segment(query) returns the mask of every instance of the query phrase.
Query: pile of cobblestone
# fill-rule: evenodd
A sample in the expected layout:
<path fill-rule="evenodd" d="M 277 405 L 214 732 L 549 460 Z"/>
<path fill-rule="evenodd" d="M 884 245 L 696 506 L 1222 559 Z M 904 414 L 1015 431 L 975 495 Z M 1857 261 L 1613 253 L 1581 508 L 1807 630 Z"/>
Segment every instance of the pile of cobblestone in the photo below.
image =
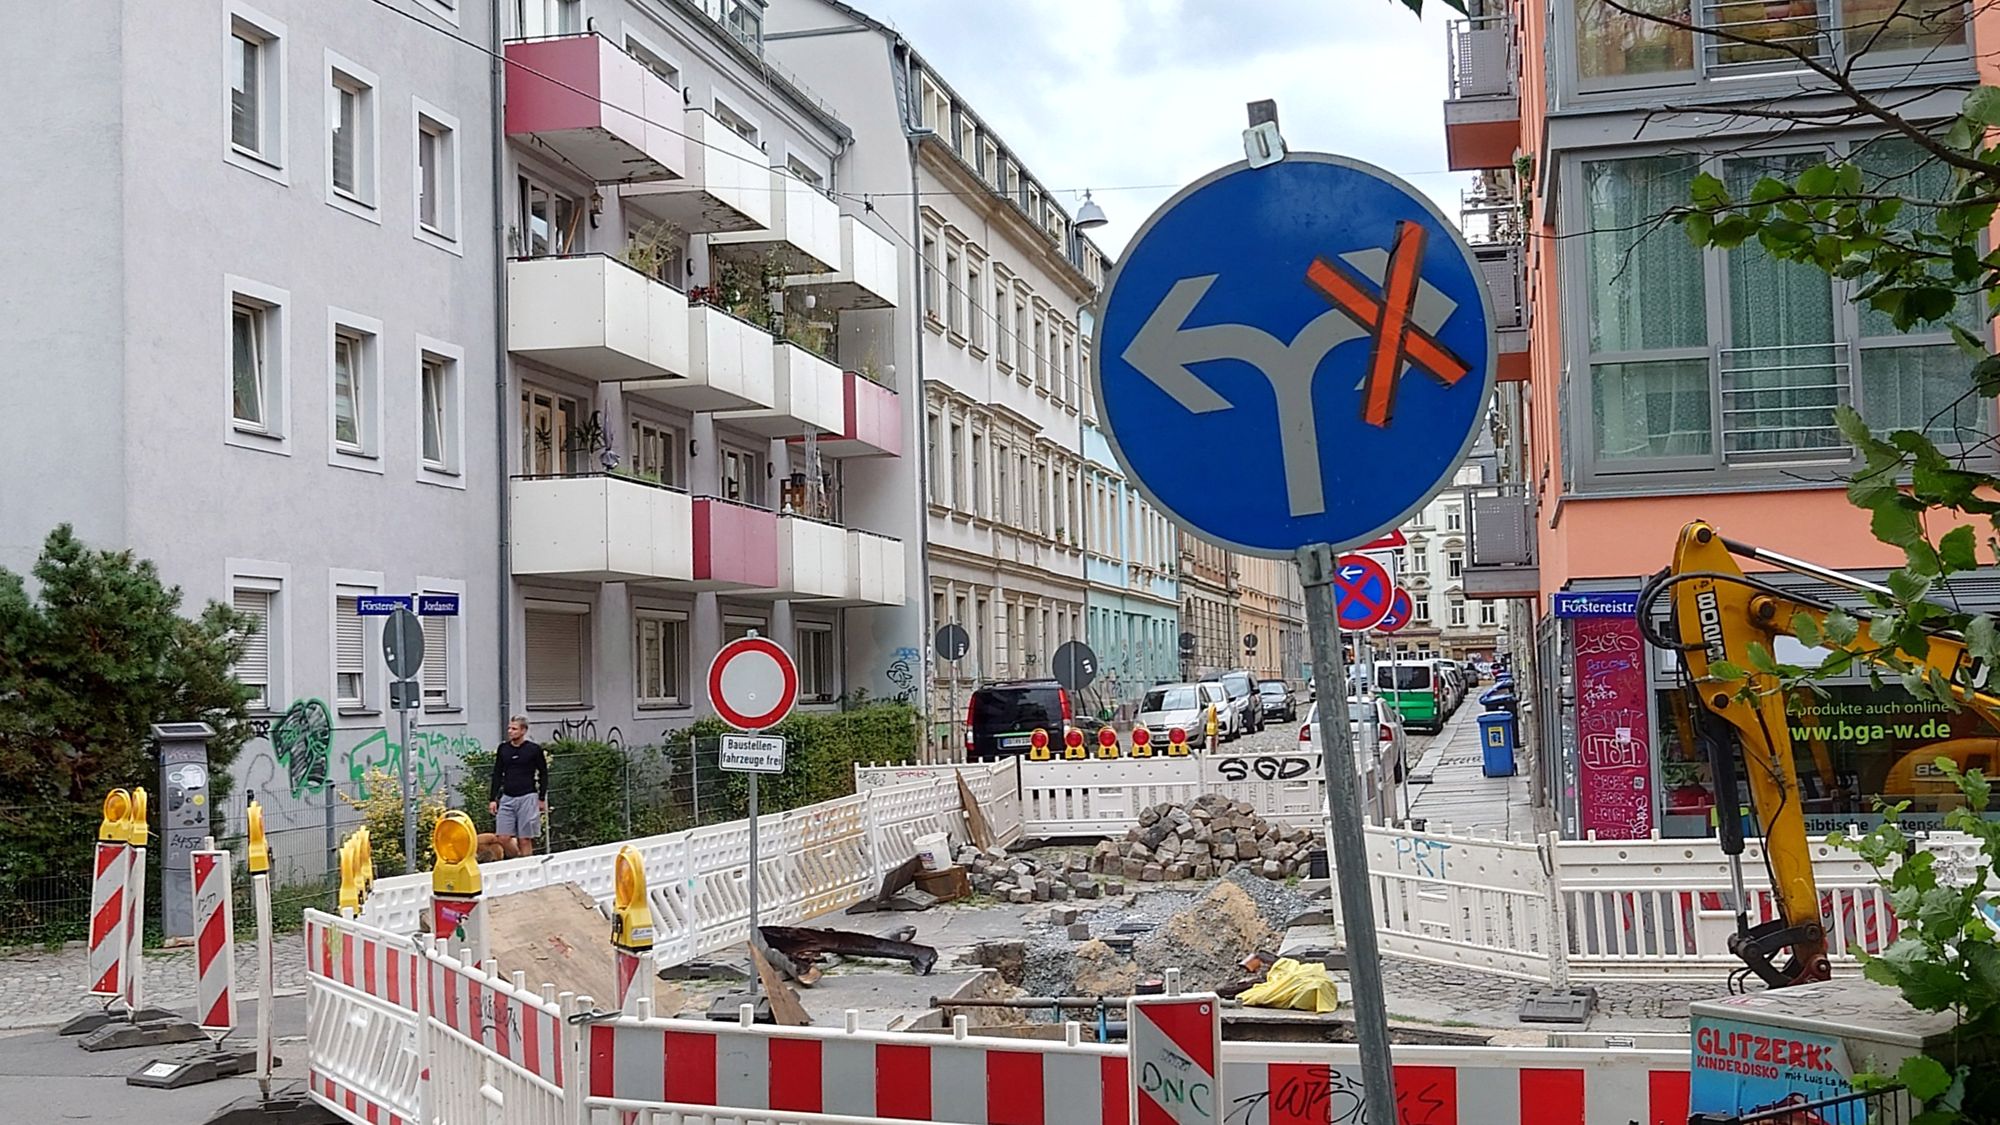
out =
<path fill-rule="evenodd" d="M 1123 882 L 1100 880 L 1091 873 L 1086 857 L 1078 854 L 1048 856 L 1012 855 L 1000 848 L 983 850 L 966 844 L 954 857 L 957 863 L 966 868 L 975 893 L 990 894 L 1003 901 L 1018 903 L 1065 901 L 1123 895 Z"/>
<path fill-rule="evenodd" d="M 1251 805 L 1216 794 L 1206 794 L 1189 804 L 1162 803 L 1141 811 L 1138 824 L 1127 831 L 1123 839 L 1100 842 L 1090 857 L 1088 869 L 1142 882 L 1205 880 L 1242 870 L 1276 881 L 1304 871 L 1309 853 L 1322 845 L 1318 833 L 1308 828 L 1287 828 L 1261 819 Z"/>

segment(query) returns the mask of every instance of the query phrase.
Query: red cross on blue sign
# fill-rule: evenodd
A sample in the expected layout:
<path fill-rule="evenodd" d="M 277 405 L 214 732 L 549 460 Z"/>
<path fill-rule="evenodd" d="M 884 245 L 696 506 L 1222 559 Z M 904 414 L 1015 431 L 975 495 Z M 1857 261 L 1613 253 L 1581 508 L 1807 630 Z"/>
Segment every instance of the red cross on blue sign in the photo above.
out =
<path fill-rule="evenodd" d="M 1362 631 L 1375 627 L 1389 611 L 1396 587 L 1386 569 L 1378 562 L 1364 555 L 1342 555 L 1335 565 L 1334 586 L 1338 623 L 1342 630 Z"/>

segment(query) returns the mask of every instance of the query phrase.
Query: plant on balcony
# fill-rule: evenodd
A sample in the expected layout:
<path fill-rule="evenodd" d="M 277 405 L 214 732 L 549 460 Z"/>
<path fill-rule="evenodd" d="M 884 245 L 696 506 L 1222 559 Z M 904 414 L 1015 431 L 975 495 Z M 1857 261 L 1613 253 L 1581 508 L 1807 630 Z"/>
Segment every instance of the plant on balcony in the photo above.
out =
<path fill-rule="evenodd" d="M 684 279 L 674 276 L 676 263 L 680 262 L 687 233 L 682 228 L 664 221 L 653 221 L 634 230 L 625 247 L 618 252 L 618 258 L 635 269 L 667 284 L 676 285 Z"/>

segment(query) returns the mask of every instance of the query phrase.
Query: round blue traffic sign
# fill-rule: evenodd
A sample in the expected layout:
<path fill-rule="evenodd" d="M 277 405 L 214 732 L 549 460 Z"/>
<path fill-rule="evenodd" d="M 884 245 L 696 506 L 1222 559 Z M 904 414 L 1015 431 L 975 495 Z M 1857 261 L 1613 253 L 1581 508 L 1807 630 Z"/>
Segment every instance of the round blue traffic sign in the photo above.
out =
<path fill-rule="evenodd" d="M 1445 486 L 1473 443 L 1492 387 L 1496 361 L 1488 297 L 1476 261 L 1457 230 L 1425 196 L 1389 173 L 1341 156 L 1297 152 L 1263 169 L 1236 163 L 1185 187 L 1147 220 L 1113 272 L 1102 299 L 1094 337 L 1093 377 L 1104 430 L 1126 474 L 1152 502 L 1192 534 L 1242 552 L 1277 557 L 1313 543 L 1355 548 L 1403 522 Z"/>
<path fill-rule="evenodd" d="M 1333 584 L 1339 628 L 1344 630 L 1361 631 L 1376 627 L 1390 611 L 1397 588 L 1386 569 L 1377 561 L 1363 554 L 1342 555 L 1336 560 Z"/>
<path fill-rule="evenodd" d="M 1375 627 L 1376 631 L 1386 634 L 1394 633 L 1410 623 L 1413 615 L 1413 601 L 1408 592 L 1400 586 L 1394 590 L 1388 611 Z"/>

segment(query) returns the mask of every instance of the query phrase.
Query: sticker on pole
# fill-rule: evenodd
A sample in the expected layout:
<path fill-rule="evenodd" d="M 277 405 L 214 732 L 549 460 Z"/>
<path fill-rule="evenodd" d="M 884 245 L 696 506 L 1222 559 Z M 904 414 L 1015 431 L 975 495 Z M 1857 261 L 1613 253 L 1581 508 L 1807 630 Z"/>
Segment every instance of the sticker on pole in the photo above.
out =
<path fill-rule="evenodd" d="M 778 774 L 784 772 L 786 743 L 782 736 L 724 735 L 720 739 L 718 762 L 719 768 L 730 771 Z"/>
<path fill-rule="evenodd" d="M 1221 1025 L 1217 997 L 1206 995 L 1133 997 L 1128 1002 L 1129 1077 L 1131 1086 L 1132 1122 L 1139 1125 L 1223 1125 L 1226 1104 L 1221 1085 Z"/>
<path fill-rule="evenodd" d="M 1425 195 L 1386 171 L 1345 157 L 1297 151 L 1269 166 L 1229 165 L 1190 183 L 1146 220 L 1106 283 L 1094 340 L 1092 374 L 1104 429 L 1121 467 L 1149 501 L 1194 535 L 1244 553 L 1283 558 L 1312 543 L 1348 550 L 1371 542 L 1405 521 L 1447 485 L 1476 438 L 1494 382 L 1497 356 L 1488 294 L 1479 263 L 1457 229 Z M 1215 488 L 1214 457 L 1225 450 L 1235 488 Z"/>
<path fill-rule="evenodd" d="M 793 658 L 779 645 L 765 637 L 749 636 L 724 644 L 713 661 L 707 675 L 707 689 L 711 703 L 719 717 L 738 730 L 756 732 L 777 724 L 789 714 L 796 701 L 799 677 Z"/>
<path fill-rule="evenodd" d="M 1338 624 L 1342 630 L 1361 631 L 1374 628 L 1389 614 L 1396 589 L 1395 583 L 1381 563 L 1365 555 L 1352 554 L 1341 556 L 1336 563 L 1333 583 Z"/>
<path fill-rule="evenodd" d="M 1387 614 L 1374 626 L 1376 631 L 1386 634 L 1393 634 L 1410 623 L 1413 613 L 1413 602 L 1409 593 L 1400 586 L 1395 589 Z"/>

